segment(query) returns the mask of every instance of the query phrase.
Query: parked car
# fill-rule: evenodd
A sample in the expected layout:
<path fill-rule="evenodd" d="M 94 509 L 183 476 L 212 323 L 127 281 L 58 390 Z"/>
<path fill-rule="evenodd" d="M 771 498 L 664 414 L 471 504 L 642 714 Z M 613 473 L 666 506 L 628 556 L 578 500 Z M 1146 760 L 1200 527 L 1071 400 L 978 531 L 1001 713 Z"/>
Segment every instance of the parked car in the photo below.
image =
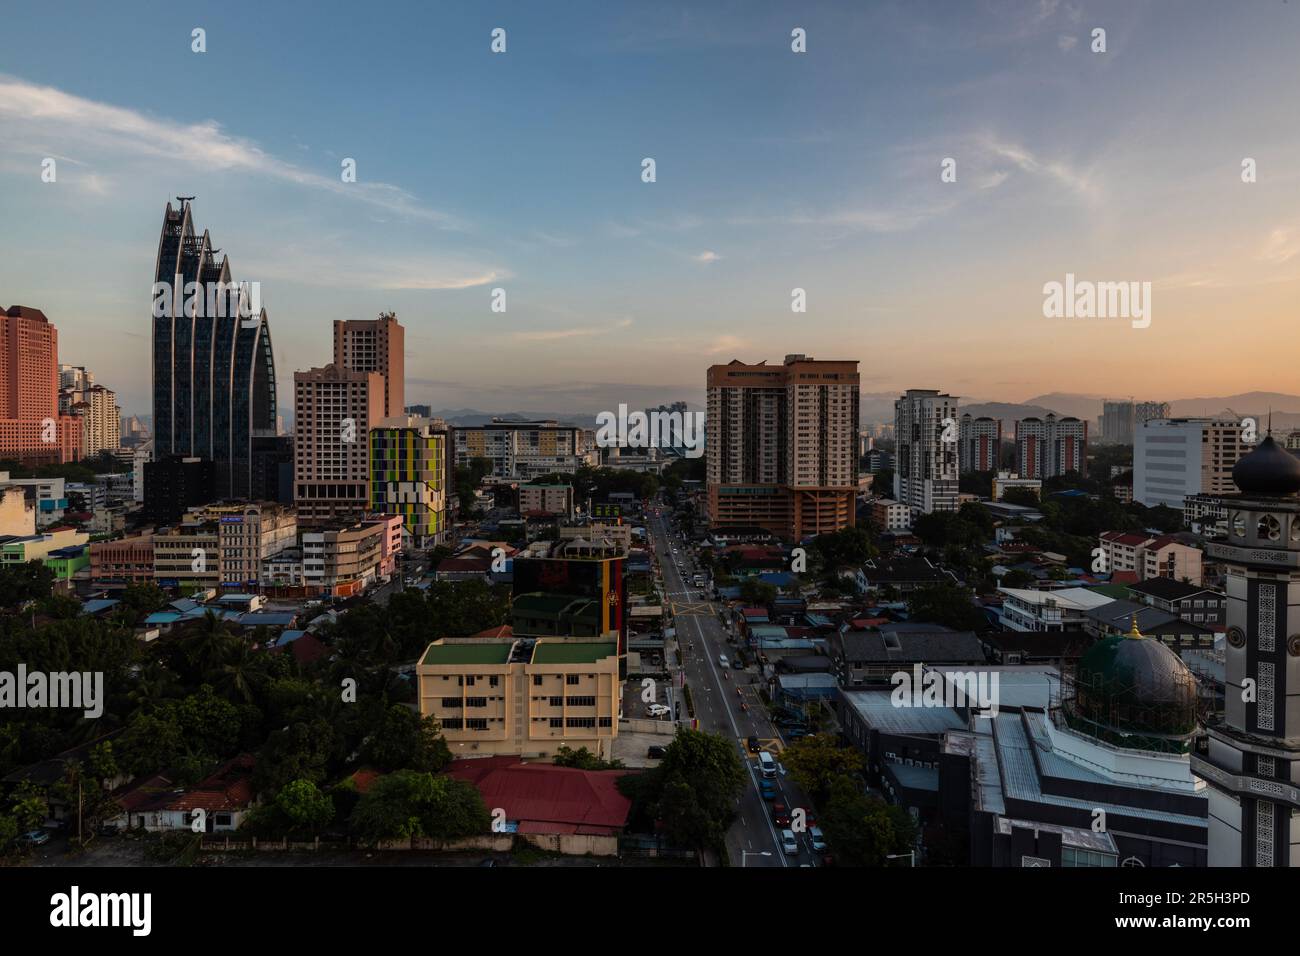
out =
<path fill-rule="evenodd" d="M 732 668 L 736 670 L 742 670 L 745 668 L 745 664 L 738 658 L 732 662 Z"/>
<path fill-rule="evenodd" d="M 797 855 L 798 851 L 798 844 L 792 831 L 788 829 L 781 830 L 781 846 L 784 853 L 791 856 Z"/>
<path fill-rule="evenodd" d="M 808 830 L 813 850 L 817 852 L 823 852 L 828 848 L 822 831 L 818 826 L 813 826 Z"/>
<path fill-rule="evenodd" d="M 721 667 L 725 669 L 729 666 L 729 660 L 726 654 L 719 654 L 718 658 L 718 662 Z"/>
<path fill-rule="evenodd" d="M 50 834 L 44 830 L 36 829 L 24 833 L 15 838 L 18 845 L 26 847 L 31 847 L 43 845 L 50 841 Z"/>
<path fill-rule="evenodd" d="M 657 718 L 663 716 L 665 716 L 670 713 L 670 708 L 665 705 L 655 703 L 657 704 L 650 704 L 647 709 L 649 716 Z"/>
<path fill-rule="evenodd" d="M 759 753 L 762 749 L 758 736 L 749 736 L 747 740 L 747 745 L 749 753 Z"/>
<path fill-rule="evenodd" d="M 648 747 L 647 755 L 649 758 L 656 759 L 662 759 L 666 753 L 666 747 L 656 745 Z"/>

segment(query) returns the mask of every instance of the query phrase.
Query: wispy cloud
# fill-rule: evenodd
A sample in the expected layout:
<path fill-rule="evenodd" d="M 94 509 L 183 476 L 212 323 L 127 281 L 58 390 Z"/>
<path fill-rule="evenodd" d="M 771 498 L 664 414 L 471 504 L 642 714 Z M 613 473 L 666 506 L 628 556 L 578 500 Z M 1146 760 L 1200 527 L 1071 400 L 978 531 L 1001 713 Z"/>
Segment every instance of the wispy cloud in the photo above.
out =
<path fill-rule="evenodd" d="M 711 250 L 705 250 L 692 257 L 696 262 L 703 264 L 709 264 L 718 261 L 722 258 L 719 254 Z"/>
<path fill-rule="evenodd" d="M 160 158 L 205 172 L 231 171 L 249 173 L 357 200 L 409 217 L 452 225 L 451 216 L 423 205 L 418 199 L 395 184 L 364 181 L 364 167 L 359 169 L 359 182 L 345 184 L 337 173 L 329 176 L 303 168 L 271 155 L 252 141 L 229 134 L 214 120 L 189 123 L 148 116 L 141 112 L 77 96 L 52 87 L 33 84 L 16 77 L 0 74 L 0 119 L 21 126 L 21 136 L 7 135 L 8 148 L 25 139 L 57 143 L 68 151 L 84 155 L 102 150 L 111 157 Z"/>
<path fill-rule="evenodd" d="M 634 323 L 632 318 L 626 317 L 614 323 L 604 326 L 585 326 L 562 329 L 521 332 L 515 332 L 512 337 L 515 341 L 526 342 L 550 342 L 604 335 L 631 327 Z"/>
<path fill-rule="evenodd" d="M 1061 185 L 1081 196 L 1095 198 L 1098 190 L 1096 185 L 1087 174 L 1080 171 L 1063 161 L 1040 158 L 1027 148 L 1018 144 L 1002 141 L 991 135 L 981 137 L 981 145 L 991 154 L 1014 165 L 1023 171 L 1035 176 L 1044 177 Z"/>

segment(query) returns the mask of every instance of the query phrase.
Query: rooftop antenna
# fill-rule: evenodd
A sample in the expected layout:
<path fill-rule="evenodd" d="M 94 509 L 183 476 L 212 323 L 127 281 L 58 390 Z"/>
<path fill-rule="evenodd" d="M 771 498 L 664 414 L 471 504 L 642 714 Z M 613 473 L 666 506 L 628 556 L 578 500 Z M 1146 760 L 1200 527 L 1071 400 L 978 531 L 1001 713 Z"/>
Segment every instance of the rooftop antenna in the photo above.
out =
<path fill-rule="evenodd" d="M 184 203 L 193 200 L 196 196 L 190 195 L 192 196 L 176 196 L 178 202 Z"/>

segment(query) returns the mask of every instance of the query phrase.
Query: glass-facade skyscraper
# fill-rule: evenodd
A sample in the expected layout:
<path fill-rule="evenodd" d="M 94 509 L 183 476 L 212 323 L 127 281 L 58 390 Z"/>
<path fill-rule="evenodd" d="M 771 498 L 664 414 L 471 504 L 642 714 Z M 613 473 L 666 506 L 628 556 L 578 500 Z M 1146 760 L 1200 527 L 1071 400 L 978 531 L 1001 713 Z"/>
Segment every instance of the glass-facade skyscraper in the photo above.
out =
<path fill-rule="evenodd" d="M 230 293 L 232 279 L 229 257 L 218 257 L 206 230 L 196 236 L 189 199 L 181 199 L 179 209 L 167 204 L 159 244 L 155 278 L 153 313 L 153 427 L 155 460 L 170 456 L 199 457 L 215 464 L 215 494 L 222 498 L 276 498 L 274 490 L 260 487 L 255 458 L 276 434 L 276 391 L 273 352 L 266 312 L 247 286 Z"/>

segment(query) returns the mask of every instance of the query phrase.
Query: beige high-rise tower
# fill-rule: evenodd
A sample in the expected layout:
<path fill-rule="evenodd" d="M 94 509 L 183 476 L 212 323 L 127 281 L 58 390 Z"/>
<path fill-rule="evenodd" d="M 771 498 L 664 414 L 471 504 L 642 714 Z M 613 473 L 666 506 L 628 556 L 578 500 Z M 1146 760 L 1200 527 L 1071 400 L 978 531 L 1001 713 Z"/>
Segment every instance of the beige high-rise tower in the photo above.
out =
<path fill-rule="evenodd" d="M 369 492 L 369 431 L 381 418 L 384 379 L 380 373 L 352 371 L 333 365 L 294 373 L 294 498 L 301 526 L 358 519 L 367 511 Z"/>
<path fill-rule="evenodd" d="M 855 524 L 859 406 L 858 361 L 820 361 L 800 355 L 788 355 L 781 366 L 749 365 L 737 361 L 708 368 L 706 434 L 709 517 L 713 527 L 761 527 L 787 538 L 800 539 L 807 535 L 831 532 Z"/>
<path fill-rule="evenodd" d="M 382 313 L 377 320 L 334 320 L 334 365 L 342 369 L 359 372 L 376 372 L 383 376 L 383 405 L 378 418 L 404 415 L 404 327 L 397 321 L 394 313 Z"/>

